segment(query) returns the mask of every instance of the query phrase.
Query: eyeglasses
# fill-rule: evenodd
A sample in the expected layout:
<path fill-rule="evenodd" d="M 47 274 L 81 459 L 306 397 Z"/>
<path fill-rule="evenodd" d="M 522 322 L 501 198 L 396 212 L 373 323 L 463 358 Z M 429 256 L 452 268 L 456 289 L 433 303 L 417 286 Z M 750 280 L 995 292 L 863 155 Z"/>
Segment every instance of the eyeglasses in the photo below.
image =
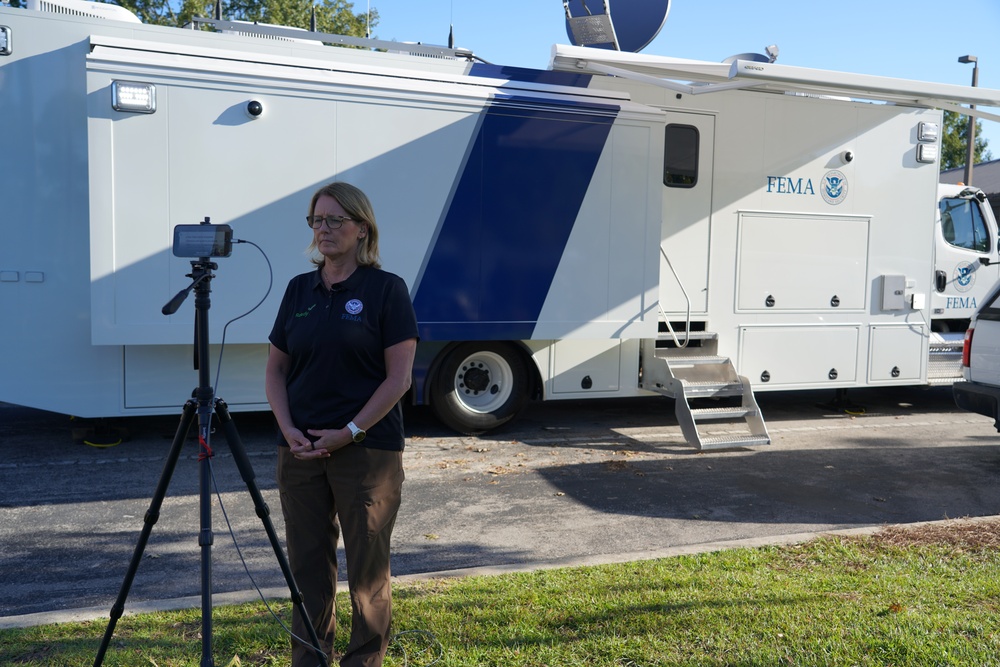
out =
<path fill-rule="evenodd" d="M 330 230 L 336 230 L 342 227 L 345 221 L 353 221 L 353 218 L 346 216 L 330 215 L 328 216 L 306 216 L 307 224 L 314 229 L 320 229 L 325 223 Z"/>

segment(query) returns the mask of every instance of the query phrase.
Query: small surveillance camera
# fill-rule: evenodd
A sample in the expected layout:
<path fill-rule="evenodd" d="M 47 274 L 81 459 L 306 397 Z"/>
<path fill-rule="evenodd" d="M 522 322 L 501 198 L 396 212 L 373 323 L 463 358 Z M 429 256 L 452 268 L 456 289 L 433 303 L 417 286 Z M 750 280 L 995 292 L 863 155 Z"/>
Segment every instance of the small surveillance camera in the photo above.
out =
<path fill-rule="evenodd" d="M 258 118 L 263 114 L 264 110 L 262 103 L 256 100 L 248 102 L 245 109 L 247 115 L 252 119 Z"/>
<path fill-rule="evenodd" d="M 853 152 L 848 150 L 843 152 L 841 157 L 845 164 L 853 161 L 855 156 Z"/>

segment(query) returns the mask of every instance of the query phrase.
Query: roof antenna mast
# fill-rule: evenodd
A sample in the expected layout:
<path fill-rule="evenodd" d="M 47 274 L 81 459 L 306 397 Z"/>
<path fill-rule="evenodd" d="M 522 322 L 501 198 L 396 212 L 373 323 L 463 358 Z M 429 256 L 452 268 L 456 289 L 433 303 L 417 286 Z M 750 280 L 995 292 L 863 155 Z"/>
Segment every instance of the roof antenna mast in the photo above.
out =
<path fill-rule="evenodd" d="M 448 42 L 448 48 L 454 49 L 454 24 L 453 26 L 454 18 L 453 14 L 454 6 L 454 0 L 452 0 L 450 7 L 450 22 Z"/>

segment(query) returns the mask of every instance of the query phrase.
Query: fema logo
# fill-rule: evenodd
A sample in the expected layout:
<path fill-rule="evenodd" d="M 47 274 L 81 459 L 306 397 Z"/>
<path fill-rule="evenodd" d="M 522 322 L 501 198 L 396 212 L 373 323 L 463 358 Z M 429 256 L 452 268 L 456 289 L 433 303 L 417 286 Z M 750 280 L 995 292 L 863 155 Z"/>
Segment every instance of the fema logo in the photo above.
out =
<path fill-rule="evenodd" d="M 846 198 L 848 190 L 848 185 L 846 177 L 843 173 L 838 170 L 831 170 L 824 175 L 820 190 L 823 198 L 828 204 L 837 205 L 843 202 Z"/>
<path fill-rule="evenodd" d="M 962 262 L 956 266 L 953 276 L 955 289 L 961 292 L 967 292 L 973 287 L 975 280 L 975 267 L 972 263 L 966 262 Z"/>
<path fill-rule="evenodd" d="M 345 304 L 345 309 L 348 313 L 352 315 L 358 315 L 363 309 L 363 304 L 360 300 L 356 299 L 352 299 Z"/>

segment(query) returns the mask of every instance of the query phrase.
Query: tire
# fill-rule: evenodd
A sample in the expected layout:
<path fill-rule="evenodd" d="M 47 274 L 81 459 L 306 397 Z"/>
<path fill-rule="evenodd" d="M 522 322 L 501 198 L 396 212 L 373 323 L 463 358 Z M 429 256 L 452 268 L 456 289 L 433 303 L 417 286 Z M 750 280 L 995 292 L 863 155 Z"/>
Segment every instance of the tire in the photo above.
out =
<path fill-rule="evenodd" d="M 439 420 L 453 430 L 469 435 L 477 435 L 496 428 L 514 418 L 522 408 L 529 394 L 529 376 L 524 355 L 510 343 L 468 342 L 458 345 L 447 352 L 433 376 L 430 390 L 431 408 Z"/>

